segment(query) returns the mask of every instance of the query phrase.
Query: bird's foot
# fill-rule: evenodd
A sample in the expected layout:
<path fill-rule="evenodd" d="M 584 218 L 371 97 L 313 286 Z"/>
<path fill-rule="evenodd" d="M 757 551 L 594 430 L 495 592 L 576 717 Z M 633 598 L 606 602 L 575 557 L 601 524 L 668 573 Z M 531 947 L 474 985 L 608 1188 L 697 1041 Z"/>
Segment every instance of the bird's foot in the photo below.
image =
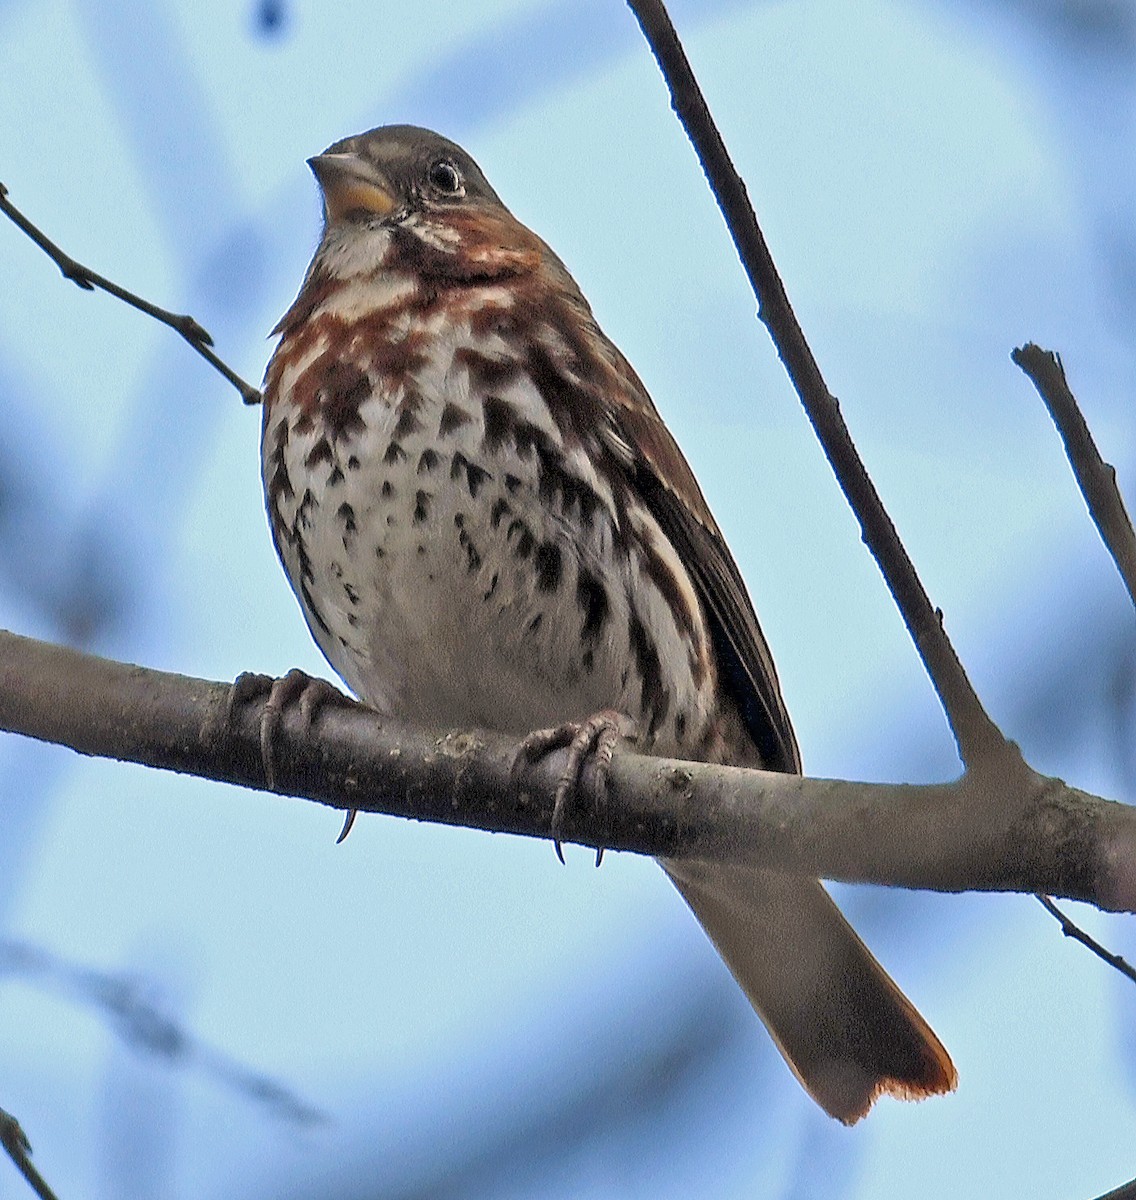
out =
<path fill-rule="evenodd" d="M 606 795 L 608 772 L 615 748 L 620 740 L 635 736 L 634 723 L 625 715 L 611 709 L 604 709 L 579 722 L 568 722 L 552 728 L 536 730 L 527 735 L 520 744 L 513 761 L 511 774 L 515 783 L 526 768 L 538 762 L 553 751 L 567 747 L 567 761 L 557 783 L 551 826 L 557 858 L 564 863 L 560 834 L 567 803 L 578 795 L 583 773 L 589 762 L 597 773 L 597 784 L 601 799 Z M 596 853 L 596 867 L 602 862 L 603 850 L 601 846 Z"/>
<path fill-rule="evenodd" d="M 248 671 L 237 677 L 230 690 L 225 713 L 226 723 L 232 726 L 237 711 L 242 705 L 267 694 L 260 719 L 260 752 L 266 782 L 270 790 L 276 791 L 276 742 L 285 710 L 297 703 L 304 729 L 309 731 L 319 710 L 329 704 L 354 707 L 359 703 L 322 678 L 313 677 L 295 667 L 280 678 Z M 347 836 L 354 822 L 357 810 L 351 809 L 347 813 L 337 844 Z"/>

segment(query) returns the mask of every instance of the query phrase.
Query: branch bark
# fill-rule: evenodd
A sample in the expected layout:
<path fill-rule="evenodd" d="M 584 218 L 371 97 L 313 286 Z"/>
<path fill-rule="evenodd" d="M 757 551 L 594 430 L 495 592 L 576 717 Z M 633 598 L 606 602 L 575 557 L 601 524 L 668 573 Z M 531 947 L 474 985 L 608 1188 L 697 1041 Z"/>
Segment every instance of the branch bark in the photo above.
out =
<path fill-rule="evenodd" d="M 1060 356 L 1031 343 L 1012 351 L 1011 360 L 1030 378 L 1046 406 L 1062 439 L 1073 472 L 1090 514 L 1125 583 L 1131 599 L 1136 605 L 1136 536 L 1117 483 L 1115 468 L 1102 458 L 1075 397 L 1068 386 Z"/>
<path fill-rule="evenodd" d="M 10 201 L 7 187 L 0 181 L 0 213 L 6 216 L 34 242 L 57 266 L 64 277 L 83 290 L 101 290 L 163 324 L 177 333 L 223 377 L 239 391 L 245 404 L 253 405 L 261 403 L 261 392 L 244 380 L 214 352 L 212 336 L 189 314 L 179 314 L 157 306 L 72 258 L 55 243 L 19 209 Z"/>
<path fill-rule="evenodd" d="M 814 779 L 620 753 L 613 762 L 605 801 L 589 776 L 558 835 L 562 841 L 660 856 L 726 860 L 839 880 L 928 889 L 1039 892 L 1083 900 L 1109 910 L 1136 911 L 1136 809 L 1084 793 L 1004 759 L 1001 769 L 939 785 L 890 785 Z M 85 754 L 114 758 L 268 791 L 259 747 L 262 700 L 243 705 L 227 720 L 230 685 L 147 669 L 0 632 L 0 728 L 63 745 Z M 550 755 L 515 788 L 509 777 L 516 745 L 506 738 L 476 731 L 436 732 L 398 724 L 347 700 L 324 707 L 308 729 L 295 705 L 286 711 L 276 744 L 277 791 L 328 805 L 548 839 L 562 754 Z"/>
<path fill-rule="evenodd" d="M 659 65 L 672 100 L 672 106 L 695 149 L 758 302 L 758 310 L 840 486 L 861 527 L 864 542 L 876 560 L 942 704 L 965 767 L 975 769 L 986 757 L 1021 759 L 1016 746 L 1006 740 L 981 703 L 945 631 L 941 611 L 934 607 L 855 447 L 835 397 L 830 392 L 788 298 L 742 180 L 732 162 L 662 0 L 627 0 Z"/>

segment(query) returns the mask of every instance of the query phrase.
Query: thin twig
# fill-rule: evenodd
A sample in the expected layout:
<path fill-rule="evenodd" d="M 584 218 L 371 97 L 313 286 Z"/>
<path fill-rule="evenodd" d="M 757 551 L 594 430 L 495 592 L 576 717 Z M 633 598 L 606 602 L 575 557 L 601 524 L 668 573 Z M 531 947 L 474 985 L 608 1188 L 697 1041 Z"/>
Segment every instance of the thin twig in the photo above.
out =
<path fill-rule="evenodd" d="M 1109 951 L 1068 917 L 1053 901 L 1049 896 L 1040 894 L 1035 897 L 1041 904 L 1059 923 L 1063 934 L 1083 945 L 1108 964 L 1136 983 L 1136 969 L 1122 957 Z"/>
<path fill-rule="evenodd" d="M 983 708 L 943 628 L 941 612 L 934 608 L 855 448 L 836 401 L 828 388 L 792 309 L 742 181 L 730 159 L 662 0 L 628 0 L 663 74 L 675 111 L 698 155 L 758 301 L 760 318 L 765 324 L 842 489 L 861 526 L 864 539 L 881 570 L 942 703 L 964 763 L 968 768 L 988 755 L 1015 752 Z"/>
<path fill-rule="evenodd" d="M 941 701 L 965 767 L 994 762 L 1016 769 L 1025 769 L 1018 748 L 1007 741 L 984 709 L 944 629 L 941 611 L 934 608 L 856 450 L 836 400 L 828 388 L 793 311 L 742 181 L 730 158 L 662 0 L 627 0 L 661 68 L 675 111 L 695 149 L 757 299 L 759 311 L 841 487 L 861 527 L 864 540 L 877 561 Z M 1067 387 L 1063 388 L 1080 425 L 1066 418 L 1070 406 L 1050 405 L 1094 518 L 1136 601 L 1136 544 L 1111 469 L 1102 463 Z M 1116 966 L 1118 960 L 1089 938 L 1085 944 Z M 1084 483 L 1081 463 L 1086 463 L 1091 486 Z M 1018 358 L 1014 358 L 1042 389 L 1042 385 Z"/>
<path fill-rule="evenodd" d="M 1076 480 L 1091 517 L 1127 588 L 1131 599 L 1136 605 L 1136 534 L 1118 488 L 1115 468 L 1103 460 L 1088 425 L 1068 384 L 1059 355 L 1030 342 L 1012 351 L 1011 359 L 1031 381 L 1044 402 L 1059 433 Z M 1135 983 L 1136 970 L 1122 957 L 1108 950 L 1078 926 L 1045 895 L 1037 895 L 1038 902 L 1059 922 L 1063 934 L 1077 941 Z"/>
<path fill-rule="evenodd" d="M 47 237 L 31 220 L 10 201 L 7 188 L 0 182 L 0 210 L 56 263 L 64 277 L 85 290 L 102 290 L 174 330 L 239 392 L 247 405 L 260 404 L 261 393 L 236 373 L 210 348 L 213 344 L 213 338 L 194 318 L 158 307 L 78 262 Z"/>
<path fill-rule="evenodd" d="M 327 1116 L 268 1075 L 261 1074 L 183 1027 L 156 999 L 147 979 L 90 967 L 33 944 L 0 938 L 0 978 L 15 979 L 52 991 L 102 1014 L 113 1030 L 134 1052 L 164 1061 L 172 1068 L 195 1069 L 257 1104 L 271 1116 L 306 1128 L 327 1122 Z"/>
<path fill-rule="evenodd" d="M 1030 378 L 1046 406 L 1060 434 L 1077 482 L 1090 514 L 1125 583 L 1132 601 L 1136 605 L 1136 533 L 1117 484 L 1115 467 L 1103 460 L 1077 402 L 1068 385 L 1060 357 L 1055 353 L 1029 343 L 1011 352 L 1012 361 Z"/>
<path fill-rule="evenodd" d="M 0 1108 L 0 1143 L 30 1186 L 41 1200 L 58 1200 L 55 1194 L 31 1162 L 31 1146 L 17 1119 Z"/>

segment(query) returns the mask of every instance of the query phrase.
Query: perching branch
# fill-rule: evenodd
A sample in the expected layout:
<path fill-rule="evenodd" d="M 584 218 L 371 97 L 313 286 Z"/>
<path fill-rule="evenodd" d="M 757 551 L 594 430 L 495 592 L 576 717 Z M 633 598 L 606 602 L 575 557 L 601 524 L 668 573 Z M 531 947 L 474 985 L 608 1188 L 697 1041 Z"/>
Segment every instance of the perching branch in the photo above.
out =
<path fill-rule="evenodd" d="M 1021 758 L 1016 747 L 1008 743 L 984 709 L 944 630 L 941 612 L 934 608 L 852 441 L 837 402 L 829 390 L 794 313 L 740 177 L 729 156 L 662 0 L 628 0 L 663 74 L 676 113 L 696 151 L 758 301 L 760 319 L 764 322 L 840 485 L 862 529 L 863 539 L 879 565 L 943 706 L 965 766 L 970 769 L 987 756 Z"/>
<path fill-rule="evenodd" d="M 557 836 L 564 841 L 649 854 L 730 861 L 842 880 L 949 891 L 1004 890 L 1057 894 L 1113 910 L 1136 911 L 1136 809 L 1083 793 L 1007 760 L 999 769 L 938 786 L 886 785 L 803 778 L 624 753 L 612 765 L 606 803 L 588 775 Z M 262 700 L 241 705 L 227 722 L 230 686 L 118 663 L 8 633 L 0 633 L 0 728 L 78 750 L 267 791 L 259 745 Z M 477 732 L 436 733 L 388 721 L 363 706 L 348 702 L 321 708 L 312 729 L 305 728 L 297 705 L 287 709 L 276 743 L 277 790 L 332 806 L 550 839 L 554 797 L 563 752 L 551 755 L 514 788 L 510 775 L 516 744 L 503 737 Z"/>
<path fill-rule="evenodd" d="M 24 1178 L 41 1200 L 57 1200 L 56 1196 L 31 1161 L 31 1147 L 26 1135 L 16 1118 L 0 1108 L 0 1143 Z"/>
<path fill-rule="evenodd" d="M 65 277 L 84 290 L 100 289 L 174 330 L 217 371 L 238 390 L 246 404 L 255 405 L 261 402 L 261 393 L 245 381 L 212 350 L 213 338 L 194 318 L 158 307 L 78 262 L 61 249 L 9 200 L 7 187 L 0 181 L 0 210 L 52 259 Z"/>

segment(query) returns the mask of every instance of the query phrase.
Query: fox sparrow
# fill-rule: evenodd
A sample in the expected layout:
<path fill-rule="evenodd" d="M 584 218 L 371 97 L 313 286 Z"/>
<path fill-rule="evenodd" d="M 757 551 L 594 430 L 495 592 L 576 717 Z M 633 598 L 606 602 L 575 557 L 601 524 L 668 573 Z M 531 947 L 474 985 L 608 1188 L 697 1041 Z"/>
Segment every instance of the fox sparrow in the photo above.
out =
<path fill-rule="evenodd" d="M 332 665 L 358 696 L 380 711 L 434 727 L 479 727 L 523 735 L 544 724 L 560 729 L 535 736 L 538 750 L 564 736 L 574 749 L 609 753 L 620 715 L 630 721 L 640 751 L 789 772 L 800 771 L 799 753 L 771 658 L 742 579 L 689 467 L 631 366 L 598 327 L 579 288 L 550 248 L 509 213 L 472 159 L 456 144 L 423 129 L 393 125 L 340 141 L 310 161 L 325 202 L 324 234 L 297 298 L 275 329 L 281 339 L 266 373 L 262 452 L 263 479 L 273 539 L 312 633 Z M 880 1093 L 914 1099 L 954 1088 L 956 1071 L 938 1039 L 847 924 L 818 881 L 742 868 L 674 860 L 662 863 L 758 1012 L 801 1083 L 830 1114 L 849 1124 L 864 1115 Z"/>

